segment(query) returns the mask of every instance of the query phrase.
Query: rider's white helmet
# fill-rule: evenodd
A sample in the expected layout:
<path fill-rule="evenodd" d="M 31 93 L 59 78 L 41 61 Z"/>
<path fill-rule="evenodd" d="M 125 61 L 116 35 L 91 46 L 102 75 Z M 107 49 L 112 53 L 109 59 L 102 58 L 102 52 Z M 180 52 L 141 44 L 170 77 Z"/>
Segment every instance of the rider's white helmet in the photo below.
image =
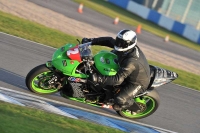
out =
<path fill-rule="evenodd" d="M 117 35 L 114 48 L 116 51 L 126 51 L 130 49 L 134 48 L 137 43 L 137 37 L 135 32 L 131 30 L 129 30 L 123 29 L 125 30 L 121 30 Z"/>

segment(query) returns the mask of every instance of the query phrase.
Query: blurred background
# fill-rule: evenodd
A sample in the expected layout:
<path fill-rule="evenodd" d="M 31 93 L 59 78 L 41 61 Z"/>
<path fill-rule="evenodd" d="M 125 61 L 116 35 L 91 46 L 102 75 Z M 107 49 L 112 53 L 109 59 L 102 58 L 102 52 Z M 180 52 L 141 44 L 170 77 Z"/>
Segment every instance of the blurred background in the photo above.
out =
<path fill-rule="evenodd" d="M 195 28 L 199 30 L 200 28 L 200 0 L 131 0 L 137 3 L 145 6 L 151 9 L 155 10 L 160 13 L 168 17 L 186 24 L 188 24 L 195 27 Z"/>

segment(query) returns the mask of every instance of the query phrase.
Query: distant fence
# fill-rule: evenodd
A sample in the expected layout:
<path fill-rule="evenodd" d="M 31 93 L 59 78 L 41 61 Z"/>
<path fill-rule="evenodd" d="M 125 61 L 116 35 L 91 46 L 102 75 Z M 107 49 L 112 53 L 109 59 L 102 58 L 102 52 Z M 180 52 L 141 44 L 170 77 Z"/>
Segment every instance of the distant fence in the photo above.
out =
<path fill-rule="evenodd" d="M 131 0 L 107 0 L 107 1 L 123 8 L 145 19 L 157 24 L 162 27 L 168 30 L 176 33 L 196 43 L 200 44 L 200 31 L 195 29 L 196 28 L 190 25 L 184 24 L 180 22 L 167 17 L 161 14 L 154 10 L 152 10 Z"/>

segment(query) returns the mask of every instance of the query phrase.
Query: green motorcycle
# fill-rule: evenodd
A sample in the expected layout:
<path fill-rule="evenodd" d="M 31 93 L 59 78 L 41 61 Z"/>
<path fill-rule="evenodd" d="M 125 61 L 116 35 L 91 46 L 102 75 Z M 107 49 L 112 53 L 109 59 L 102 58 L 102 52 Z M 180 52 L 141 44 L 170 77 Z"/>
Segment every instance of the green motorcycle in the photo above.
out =
<path fill-rule="evenodd" d="M 117 61 L 117 57 L 113 52 L 103 50 L 93 56 L 92 53 L 91 42 L 83 44 L 78 45 L 72 44 L 68 44 L 56 50 L 52 56 L 52 60 L 47 62 L 34 68 L 27 74 L 26 79 L 26 84 L 29 90 L 35 93 L 40 94 L 51 94 L 60 91 L 60 95 L 68 99 L 88 104 L 95 106 L 107 108 L 112 108 L 113 103 L 113 99 L 115 95 L 119 90 L 117 86 L 109 86 L 103 87 L 88 80 L 87 80 L 89 73 L 98 73 L 104 75 L 111 76 L 116 74 L 119 68 Z M 128 118 L 134 119 L 138 119 L 146 117 L 150 115 L 156 111 L 159 105 L 160 100 L 157 91 L 153 88 L 163 85 L 172 81 L 179 76 L 174 72 L 160 68 L 155 66 L 149 65 L 151 72 L 151 80 L 149 86 L 146 91 L 138 95 L 133 98 L 134 104 L 130 107 L 116 112 L 121 116 Z"/>

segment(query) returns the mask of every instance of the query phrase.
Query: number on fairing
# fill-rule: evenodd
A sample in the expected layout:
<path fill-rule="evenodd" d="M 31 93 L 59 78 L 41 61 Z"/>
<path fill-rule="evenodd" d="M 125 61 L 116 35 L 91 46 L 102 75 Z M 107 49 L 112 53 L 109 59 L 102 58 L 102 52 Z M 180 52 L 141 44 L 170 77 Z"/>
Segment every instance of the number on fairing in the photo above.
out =
<path fill-rule="evenodd" d="M 77 48 L 75 48 L 67 51 L 67 55 L 70 56 L 70 54 L 78 54 L 79 53 L 79 49 Z"/>

